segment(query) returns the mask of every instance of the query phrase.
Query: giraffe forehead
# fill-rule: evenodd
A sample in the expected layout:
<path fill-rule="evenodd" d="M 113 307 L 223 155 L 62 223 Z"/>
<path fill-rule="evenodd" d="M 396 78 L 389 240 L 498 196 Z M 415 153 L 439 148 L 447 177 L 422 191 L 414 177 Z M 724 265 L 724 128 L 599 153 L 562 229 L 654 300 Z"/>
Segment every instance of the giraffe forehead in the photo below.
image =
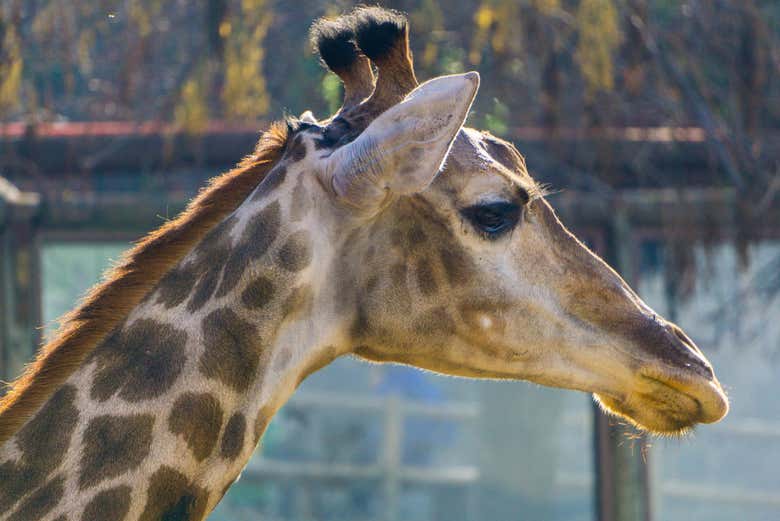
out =
<path fill-rule="evenodd" d="M 447 159 L 443 175 L 438 176 L 439 184 L 447 187 L 450 192 L 454 191 L 461 201 L 472 201 L 489 198 L 515 198 L 519 189 L 529 194 L 536 193 L 536 183 L 528 174 L 523 159 L 509 143 L 473 129 L 465 128 L 458 135 Z"/>

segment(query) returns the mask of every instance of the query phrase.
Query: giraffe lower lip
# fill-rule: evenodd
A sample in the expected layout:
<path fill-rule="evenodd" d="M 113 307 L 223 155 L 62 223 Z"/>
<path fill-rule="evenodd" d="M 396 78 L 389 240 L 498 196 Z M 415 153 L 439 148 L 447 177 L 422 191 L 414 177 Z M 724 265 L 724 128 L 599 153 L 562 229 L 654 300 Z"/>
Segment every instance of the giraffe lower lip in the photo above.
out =
<path fill-rule="evenodd" d="M 670 409 L 668 404 L 657 400 L 649 399 L 647 395 L 637 395 L 629 396 L 624 399 L 615 399 L 603 394 L 596 394 L 597 400 L 607 412 L 614 414 L 627 420 L 641 430 L 656 434 L 669 435 L 683 434 L 691 427 L 698 422 L 683 411 L 674 408 Z"/>

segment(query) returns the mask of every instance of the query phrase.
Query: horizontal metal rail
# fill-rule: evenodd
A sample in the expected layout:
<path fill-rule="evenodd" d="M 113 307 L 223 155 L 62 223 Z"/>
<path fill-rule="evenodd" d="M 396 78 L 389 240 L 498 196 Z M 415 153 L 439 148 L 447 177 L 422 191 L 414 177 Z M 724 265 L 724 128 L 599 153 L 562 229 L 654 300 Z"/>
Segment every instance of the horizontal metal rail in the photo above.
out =
<path fill-rule="evenodd" d="M 352 464 L 309 462 L 303 463 L 261 458 L 252 459 L 243 472 L 243 477 L 257 480 L 272 479 L 296 479 L 330 481 L 377 480 L 384 479 L 387 472 L 385 466 L 381 464 L 358 465 Z M 398 470 L 397 479 L 404 483 L 412 484 L 445 485 L 457 486 L 471 484 L 479 479 L 479 470 L 472 466 L 454 466 L 438 468 L 434 468 L 415 466 L 401 466 Z"/>
<path fill-rule="evenodd" d="M 695 484 L 687 481 L 677 480 L 665 480 L 660 485 L 660 491 L 663 496 L 678 499 L 698 500 L 722 504 L 726 503 L 775 506 L 780 507 L 780 490 L 750 490 L 726 485 L 706 484 Z M 593 487 L 593 479 L 591 475 L 576 473 L 561 473 L 555 478 L 556 485 L 566 488 L 589 489 Z"/>
<path fill-rule="evenodd" d="M 377 463 L 356 464 L 313 462 L 293 462 L 261 457 L 252 458 L 243 473 L 244 478 L 254 481 L 269 480 L 339 482 L 362 480 L 375 481 L 382 486 L 387 507 L 384 513 L 384 521 L 398 521 L 401 489 L 405 484 L 460 487 L 472 485 L 480 479 L 480 473 L 478 467 L 466 465 L 438 467 L 427 467 L 403 464 L 401 456 L 404 418 L 412 416 L 452 420 L 461 422 L 476 419 L 480 412 L 477 403 L 455 402 L 432 403 L 406 400 L 395 395 L 383 396 L 357 396 L 341 393 L 317 392 L 302 392 L 294 395 L 285 407 L 321 409 L 326 408 L 379 413 L 383 418 L 384 438 Z M 470 514 L 468 519 L 477 519 Z"/>
<path fill-rule="evenodd" d="M 739 488 L 706 484 L 700 485 L 674 480 L 667 480 L 661 486 L 661 491 L 664 495 L 675 498 L 705 500 L 709 502 L 724 503 L 753 504 L 761 504 L 773 506 L 780 506 L 780 490 L 772 491 L 767 490 L 763 491 L 750 490 Z"/>
<path fill-rule="evenodd" d="M 769 437 L 771 438 L 780 437 L 780 422 L 758 418 L 742 418 L 737 421 L 731 418 L 726 424 L 713 426 L 708 430 L 713 434 L 752 437 Z"/>
<path fill-rule="evenodd" d="M 454 402 L 432 403 L 399 399 L 392 396 L 385 397 L 379 396 L 356 396 L 339 393 L 317 392 L 319 393 L 304 392 L 293 395 L 287 404 L 299 407 L 348 409 L 364 411 L 384 411 L 391 400 L 398 399 L 399 412 L 404 416 L 423 416 L 431 418 L 466 420 L 476 419 L 479 415 L 479 408 L 477 404 L 468 402 Z"/>

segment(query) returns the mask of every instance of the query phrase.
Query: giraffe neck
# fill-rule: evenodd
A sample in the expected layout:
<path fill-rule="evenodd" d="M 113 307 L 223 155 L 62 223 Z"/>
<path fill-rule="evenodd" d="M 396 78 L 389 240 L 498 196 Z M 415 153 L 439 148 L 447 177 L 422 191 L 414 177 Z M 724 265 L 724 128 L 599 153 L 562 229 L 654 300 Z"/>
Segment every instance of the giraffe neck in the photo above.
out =
<path fill-rule="evenodd" d="M 202 519 L 216 504 L 248 460 L 272 416 L 290 396 L 304 377 L 341 354 L 344 336 L 331 316 L 334 296 L 313 269 L 330 264 L 326 237 L 313 237 L 306 231 L 313 216 L 297 216 L 282 204 L 286 183 L 292 185 L 295 179 L 285 179 L 284 169 L 276 168 L 255 195 L 205 237 L 199 246 L 182 260 L 42 408 L 0 451 L 0 513 L 0 520 L 56 518 L 59 514 L 84 515 L 94 511 L 99 519 L 156 519 L 186 511 L 191 519 Z M 270 183 L 276 190 L 262 190 Z"/>

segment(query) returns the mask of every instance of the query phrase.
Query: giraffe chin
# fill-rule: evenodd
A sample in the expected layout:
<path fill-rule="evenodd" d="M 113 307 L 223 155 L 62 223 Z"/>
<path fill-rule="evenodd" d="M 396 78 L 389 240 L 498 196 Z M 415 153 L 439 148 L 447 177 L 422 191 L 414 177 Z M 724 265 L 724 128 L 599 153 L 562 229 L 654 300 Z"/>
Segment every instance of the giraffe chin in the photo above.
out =
<path fill-rule="evenodd" d="M 596 400 L 605 412 L 620 417 L 641 430 L 660 436 L 683 436 L 690 432 L 695 425 L 701 423 L 713 423 L 719 421 L 728 413 L 729 407 L 728 400 L 717 380 L 697 381 L 682 383 L 652 376 L 640 375 L 634 390 L 620 399 L 602 394 L 593 394 Z"/>

